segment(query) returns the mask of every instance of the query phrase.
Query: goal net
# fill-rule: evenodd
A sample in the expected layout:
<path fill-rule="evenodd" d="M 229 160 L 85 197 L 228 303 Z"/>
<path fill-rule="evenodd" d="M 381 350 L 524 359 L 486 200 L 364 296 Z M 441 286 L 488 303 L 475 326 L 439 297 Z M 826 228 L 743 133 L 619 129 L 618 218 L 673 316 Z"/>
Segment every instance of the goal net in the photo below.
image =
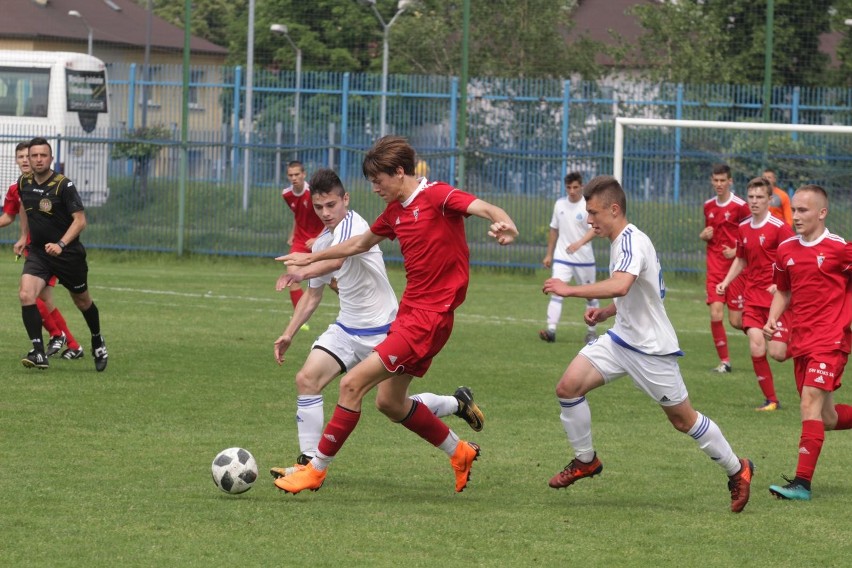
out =
<path fill-rule="evenodd" d="M 813 183 L 823 186 L 829 194 L 831 202 L 827 225 L 834 232 L 852 241 L 852 126 L 841 126 L 662 119 L 616 117 L 614 133 L 613 174 L 623 185 L 628 195 L 629 218 L 652 235 L 666 267 L 679 271 L 703 271 L 704 246 L 697 236 L 703 226 L 702 203 L 714 196 L 710 181 L 712 166 L 717 163 L 726 163 L 731 167 L 734 180 L 733 192 L 744 197 L 744 189 L 749 179 L 760 176 L 767 167 L 776 173 L 777 186 L 791 193 L 802 184 Z"/>

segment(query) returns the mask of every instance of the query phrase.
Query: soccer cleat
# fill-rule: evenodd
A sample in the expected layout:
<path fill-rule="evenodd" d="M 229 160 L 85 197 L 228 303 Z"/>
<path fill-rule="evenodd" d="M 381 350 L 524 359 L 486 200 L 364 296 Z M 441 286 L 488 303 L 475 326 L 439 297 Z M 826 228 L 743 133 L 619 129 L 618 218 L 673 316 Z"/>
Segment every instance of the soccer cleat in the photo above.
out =
<path fill-rule="evenodd" d="M 780 408 L 780 402 L 774 401 L 766 400 L 762 406 L 755 408 L 755 411 L 762 412 L 769 412 L 777 410 Z"/>
<path fill-rule="evenodd" d="M 594 459 L 589 463 L 585 463 L 575 458 L 560 472 L 550 479 L 549 486 L 555 489 L 567 487 L 571 485 L 578 480 L 587 477 L 592 477 L 601 473 L 603 466 L 595 453 Z"/>
<path fill-rule="evenodd" d="M 82 347 L 78 347 L 77 349 L 69 348 L 65 349 L 60 357 L 63 359 L 70 360 L 80 359 L 84 357 L 84 351 Z"/>
<path fill-rule="evenodd" d="M 539 330 L 539 335 L 540 339 L 548 343 L 551 343 L 555 342 L 555 332 L 545 329 Z"/>
<path fill-rule="evenodd" d="M 49 362 L 47 356 L 42 352 L 37 351 L 33 349 L 21 360 L 22 366 L 29 368 L 36 368 L 44 370 L 49 368 Z"/>
<path fill-rule="evenodd" d="M 741 469 L 735 474 L 729 477 L 728 486 L 731 496 L 731 511 L 737 513 L 741 512 L 748 503 L 750 495 L 750 486 L 754 470 L 754 464 L 749 460 L 745 458 L 740 458 Z"/>
<path fill-rule="evenodd" d="M 731 363 L 721 362 L 718 366 L 710 370 L 712 371 L 710 372 L 722 374 L 727 373 L 732 373 L 732 368 Z"/>
<path fill-rule="evenodd" d="M 453 396 L 459 401 L 459 408 L 454 414 L 466 421 L 473 430 L 478 432 L 483 429 L 484 420 L 484 416 L 478 406 L 474 401 L 472 392 L 468 387 L 460 386 L 455 392 Z"/>
<path fill-rule="evenodd" d="M 296 460 L 296 463 L 291 467 L 282 468 L 280 467 L 273 467 L 269 470 L 271 475 L 276 479 L 290 475 L 304 468 L 311 461 L 312 457 L 305 454 L 300 454 Z"/>
<path fill-rule="evenodd" d="M 100 345 L 96 347 L 95 339 L 92 340 L 92 354 L 94 358 L 96 371 L 101 372 L 106 369 L 108 361 L 108 354 L 106 344 L 102 336 L 100 336 Z"/>
<path fill-rule="evenodd" d="M 584 341 L 587 344 L 591 343 L 596 340 L 598 336 L 596 332 L 594 331 L 589 330 L 585 336 Z"/>
<path fill-rule="evenodd" d="M 45 352 L 46 356 L 49 357 L 53 356 L 58 353 L 65 346 L 66 342 L 66 336 L 64 332 L 61 335 L 51 336 L 47 344 Z"/>
<path fill-rule="evenodd" d="M 311 463 L 289 475 L 275 479 L 274 484 L 276 487 L 288 493 L 295 494 L 307 489 L 312 491 L 316 491 L 322 487 L 326 476 L 326 470 L 316 470 Z"/>
<path fill-rule="evenodd" d="M 459 440 L 457 447 L 450 461 L 455 473 L 455 492 L 462 492 L 465 488 L 470 478 L 473 462 L 477 460 L 480 454 L 480 447 L 474 443 Z"/>
<path fill-rule="evenodd" d="M 770 493 L 774 495 L 777 499 L 790 500 L 800 500 L 807 501 L 811 499 L 811 490 L 805 487 L 800 483 L 785 476 L 781 476 L 788 482 L 785 486 L 771 485 L 769 488 Z"/>
<path fill-rule="evenodd" d="M 300 330 L 303 331 L 310 331 L 310 327 L 309 324 L 305 323 L 300 326 Z"/>

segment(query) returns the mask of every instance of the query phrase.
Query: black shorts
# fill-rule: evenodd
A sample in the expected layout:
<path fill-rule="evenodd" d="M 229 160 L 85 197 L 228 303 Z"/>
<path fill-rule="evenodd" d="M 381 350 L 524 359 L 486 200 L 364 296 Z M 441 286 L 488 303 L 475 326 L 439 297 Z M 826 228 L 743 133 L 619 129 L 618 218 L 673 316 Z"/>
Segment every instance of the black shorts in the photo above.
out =
<path fill-rule="evenodd" d="M 56 276 L 64 287 L 74 294 L 79 294 L 87 291 L 87 280 L 88 268 L 85 248 L 81 245 L 73 247 L 66 247 L 60 255 L 55 257 L 48 255 L 45 251 L 34 248 L 29 248 L 23 268 L 23 273 L 42 278 L 46 283 L 51 281 L 51 277 Z"/>

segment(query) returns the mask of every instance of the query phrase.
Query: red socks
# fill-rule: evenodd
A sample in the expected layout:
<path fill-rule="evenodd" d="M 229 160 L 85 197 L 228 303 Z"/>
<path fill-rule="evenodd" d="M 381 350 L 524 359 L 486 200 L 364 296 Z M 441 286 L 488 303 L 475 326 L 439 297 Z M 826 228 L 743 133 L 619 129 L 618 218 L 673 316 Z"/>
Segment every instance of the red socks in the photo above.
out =
<path fill-rule="evenodd" d="M 57 326 L 52 316 L 45 303 L 40 298 L 36 298 L 36 304 L 42 319 L 43 325 L 51 337 L 61 335 L 61 331 Z"/>
<path fill-rule="evenodd" d="M 434 415 L 425 405 L 413 400 L 413 407 L 406 418 L 401 421 L 401 424 L 433 445 L 437 447 L 447 439 L 450 431 L 448 426 Z"/>
<path fill-rule="evenodd" d="M 772 372 L 769 364 L 765 355 L 761 357 L 752 357 L 753 366 L 758 382 L 758 384 L 762 391 L 766 400 L 774 402 L 778 402 L 774 386 L 774 382 Z"/>
<path fill-rule="evenodd" d="M 303 294 L 303 290 L 299 289 L 300 290 L 295 291 L 291 289 L 289 293 L 292 304 L 295 307 L 302 296 Z"/>
<path fill-rule="evenodd" d="M 824 440 L 824 423 L 820 420 L 806 420 L 802 422 L 802 430 L 799 447 L 798 461 L 796 471 L 796 477 L 810 481 L 813 479 L 814 472 Z"/>
<path fill-rule="evenodd" d="M 334 411 L 333 416 L 324 430 L 318 445 L 318 451 L 322 454 L 329 457 L 335 456 L 346 440 L 355 428 L 360 418 L 361 413 L 352 411 L 337 405 Z"/>
<path fill-rule="evenodd" d="M 720 361 L 729 362 L 729 353 L 726 333 L 723 321 L 711 321 L 711 332 Z"/>
<path fill-rule="evenodd" d="M 72 349 L 78 349 L 81 347 L 68 328 L 63 316 L 57 307 L 50 314 L 57 328 L 66 335 L 67 346 Z"/>
<path fill-rule="evenodd" d="M 839 430 L 852 429 L 852 406 L 844 404 L 835 404 L 835 410 L 838 416 L 837 424 L 834 429 Z"/>

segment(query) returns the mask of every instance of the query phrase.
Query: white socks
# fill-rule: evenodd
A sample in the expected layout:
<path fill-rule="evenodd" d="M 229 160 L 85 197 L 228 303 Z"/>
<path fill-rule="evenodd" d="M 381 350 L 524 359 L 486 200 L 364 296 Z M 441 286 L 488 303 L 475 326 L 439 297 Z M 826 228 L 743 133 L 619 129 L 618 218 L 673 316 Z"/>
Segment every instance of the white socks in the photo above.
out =
<path fill-rule="evenodd" d="M 591 421 L 591 414 L 589 405 L 584 396 L 570 399 L 558 398 L 561 408 L 560 417 L 569 442 L 573 449 L 576 457 L 581 461 L 588 463 L 592 461 L 595 453 L 592 442 Z"/>
<path fill-rule="evenodd" d="M 699 412 L 696 422 L 687 433 L 696 440 L 700 449 L 725 470 L 729 476 L 736 474 L 740 469 L 740 461 L 719 428 L 713 421 Z"/>

